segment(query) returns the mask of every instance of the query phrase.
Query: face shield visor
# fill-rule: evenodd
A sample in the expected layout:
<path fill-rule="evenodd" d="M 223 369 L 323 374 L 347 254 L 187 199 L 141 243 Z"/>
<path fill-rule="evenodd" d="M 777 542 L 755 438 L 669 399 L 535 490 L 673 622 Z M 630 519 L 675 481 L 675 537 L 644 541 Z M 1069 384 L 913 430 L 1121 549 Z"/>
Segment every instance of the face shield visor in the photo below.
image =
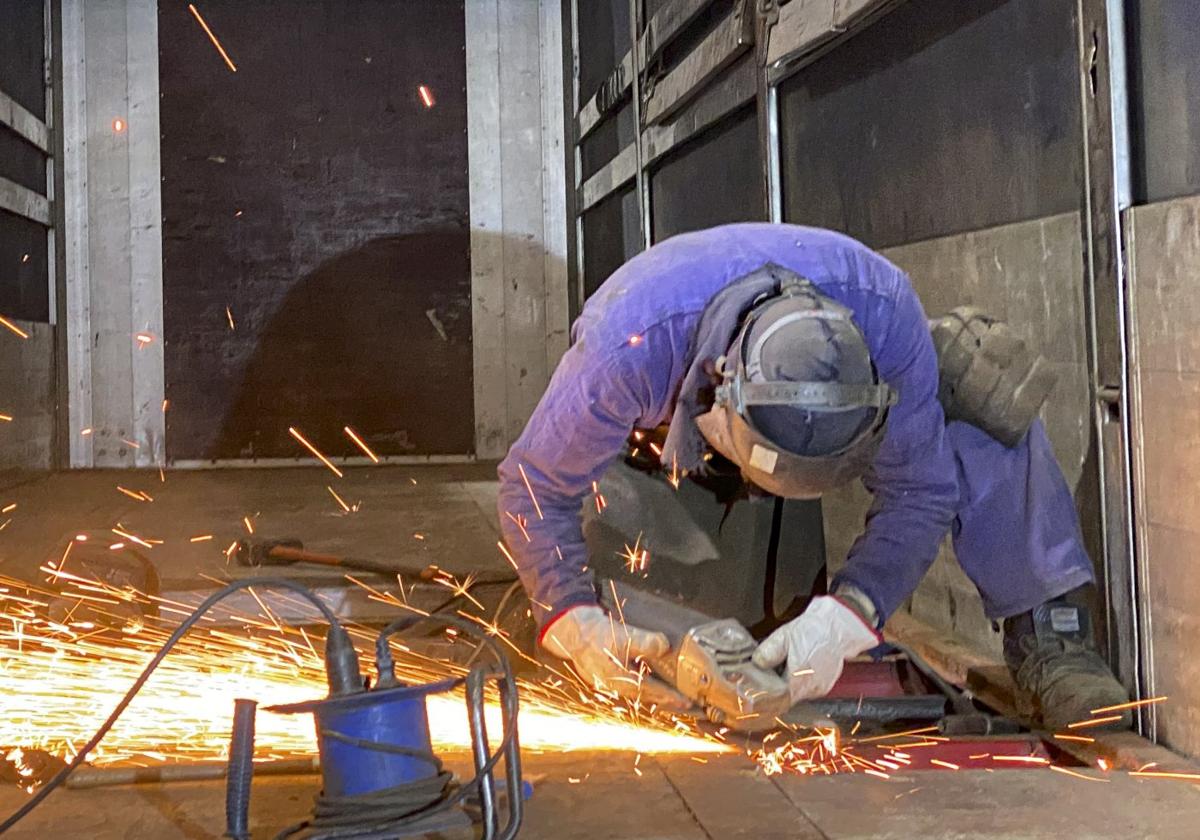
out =
<path fill-rule="evenodd" d="M 896 400 L 896 393 L 878 378 L 862 333 L 854 323 L 850 310 L 820 293 L 810 282 L 786 272 L 779 294 L 758 303 L 745 318 L 726 356 L 717 362 L 721 379 L 711 411 L 697 418 L 698 428 L 712 447 L 741 468 L 744 478 L 772 495 L 788 498 L 814 498 L 863 474 L 873 460 L 884 433 L 888 409 Z"/>

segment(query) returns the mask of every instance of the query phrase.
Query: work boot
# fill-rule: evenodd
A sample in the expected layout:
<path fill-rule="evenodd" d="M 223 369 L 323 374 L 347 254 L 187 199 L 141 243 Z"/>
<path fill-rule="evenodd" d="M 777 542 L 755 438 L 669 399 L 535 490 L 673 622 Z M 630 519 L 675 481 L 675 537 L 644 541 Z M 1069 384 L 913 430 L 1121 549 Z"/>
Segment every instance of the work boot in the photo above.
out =
<path fill-rule="evenodd" d="M 1087 609 L 1057 598 L 1028 612 L 1004 620 L 1004 657 L 1019 689 L 1033 697 L 1033 717 L 1039 717 L 1047 729 L 1062 731 L 1071 723 L 1116 714 L 1120 719 L 1092 728 L 1107 729 L 1129 728 L 1132 718 L 1131 711 L 1125 710 L 1093 716 L 1093 710 L 1129 702 L 1129 694 L 1092 646 Z"/>

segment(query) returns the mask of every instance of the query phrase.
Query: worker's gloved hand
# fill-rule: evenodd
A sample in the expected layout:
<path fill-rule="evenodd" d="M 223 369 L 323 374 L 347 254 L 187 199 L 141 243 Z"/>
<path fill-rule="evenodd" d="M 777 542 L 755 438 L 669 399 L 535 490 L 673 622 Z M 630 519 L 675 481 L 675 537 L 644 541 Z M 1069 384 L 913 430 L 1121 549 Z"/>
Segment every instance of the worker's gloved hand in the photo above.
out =
<path fill-rule="evenodd" d="M 545 628 L 542 637 L 543 647 L 554 655 L 572 662 L 581 677 L 599 690 L 613 691 L 625 697 L 638 700 L 642 706 L 656 705 L 662 708 L 683 711 L 691 705 L 682 695 L 652 676 L 639 660 L 666 655 L 670 648 L 669 641 L 664 634 L 625 625 L 596 605 L 580 605 L 566 611 Z"/>
<path fill-rule="evenodd" d="M 881 643 L 881 637 L 857 612 L 832 595 L 815 597 L 802 615 L 776 630 L 759 645 L 752 657 L 753 663 L 760 668 L 773 669 L 786 662 L 785 676 L 793 703 L 823 696 L 829 692 L 842 672 L 844 661 Z"/>

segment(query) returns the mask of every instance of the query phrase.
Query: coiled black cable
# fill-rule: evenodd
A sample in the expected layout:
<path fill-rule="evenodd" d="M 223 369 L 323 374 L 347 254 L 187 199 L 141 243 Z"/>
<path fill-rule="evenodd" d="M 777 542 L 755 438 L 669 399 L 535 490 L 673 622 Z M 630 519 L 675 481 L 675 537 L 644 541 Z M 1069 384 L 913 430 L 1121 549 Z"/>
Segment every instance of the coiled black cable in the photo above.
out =
<path fill-rule="evenodd" d="M 461 803 L 467 796 L 480 790 L 481 781 L 486 778 L 516 742 L 517 707 L 506 707 L 503 724 L 504 737 L 473 779 L 457 786 L 433 753 L 407 747 L 356 738 L 331 730 L 322 730 L 321 736 L 366 749 L 414 757 L 435 766 L 435 773 L 427 778 L 364 794 L 332 796 L 322 792 L 317 796 L 313 814 L 307 819 L 280 832 L 275 839 L 300 838 L 304 840 L 341 840 L 348 837 L 357 840 L 391 840 L 401 829 L 411 829 L 423 822 L 433 820 Z M 479 640 L 481 649 L 486 646 L 495 659 L 503 678 L 511 682 L 513 678 L 510 663 L 499 645 L 478 626 L 453 616 L 435 615 L 406 616 L 391 623 L 380 632 L 376 642 L 377 687 L 385 689 L 397 685 L 394 673 L 394 662 L 388 641 L 390 636 L 425 621 L 434 621 L 455 626 Z M 520 771 L 514 767 L 508 767 L 510 775 Z M 447 691 L 465 681 L 457 680 Z"/>

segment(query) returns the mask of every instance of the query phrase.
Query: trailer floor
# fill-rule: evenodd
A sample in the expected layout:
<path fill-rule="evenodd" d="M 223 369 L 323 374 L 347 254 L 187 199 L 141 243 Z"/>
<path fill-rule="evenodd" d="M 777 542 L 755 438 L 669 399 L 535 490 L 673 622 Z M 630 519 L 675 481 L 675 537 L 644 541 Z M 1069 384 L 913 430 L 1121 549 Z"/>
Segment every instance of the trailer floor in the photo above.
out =
<path fill-rule="evenodd" d="M 643 756 L 634 772 L 634 754 L 615 752 L 525 755 L 525 774 L 536 779 L 522 837 L 661 840 L 824 838 L 1192 838 L 1200 824 L 1200 786 L 1181 781 L 1137 778 L 1114 772 L 1103 782 L 1088 782 L 1040 768 L 1029 770 L 909 772 L 884 779 L 861 775 L 811 778 L 791 776 L 764 778 L 743 756 L 708 757 L 704 765 L 686 756 Z M 0 572 L 17 577 L 34 577 L 38 565 L 57 556 L 74 533 L 122 527 L 166 542 L 149 552 L 167 589 L 197 585 L 201 573 L 246 573 L 227 564 L 222 549 L 247 530 L 242 517 L 250 517 L 258 536 L 302 538 L 310 548 L 416 564 L 435 563 L 458 573 L 506 567 L 496 548 L 494 471 L 485 466 L 356 468 L 340 481 L 323 468 L 168 472 L 164 483 L 157 472 L 91 472 L 38 476 L 0 491 L 0 507 L 17 504 L 0 536 Z M 222 782 L 202 782 L 56 791 L 10 838 L 217 838 L 224 831 Z M 252 809 L 255 838 L 267 838 L 307 814 L 318 779 L 310 777 L 266 777 L 255 783 Z M 0 788 L 0 811 L 7 813 L 23 802 L 24 793 Z M 362 501 L 360 511 L 346 516 L 325 487 L 332 486 L 350 505 Z M 148 492 L 154 502 L 137 502 L 117 490 L 117 486 Z M 191 544 L 190 537 L 209 534 L 214 540 Z"/>
<path fill-rule="evenodd" d="M 528 755 L 525 772 L 538 778 L 520 837 L 562 840 L 604 840 L 624 838 L 647 840 L 820 840 L 824 838 L 1048 838 L 1194 838 L 1200 815 L 1200 791 L 1188 783 L 1138 779 L 1115 773 L 1108 783 L 1091 783 L 1043 770 L 922 771 L 881 779 L 863 776 L 762 778 L 741 756 L 717 758 L 702 766 L 683 756 L 641 759 L 641 777 L 634 775 L 632 753 L 579 753 L 568 755 Z M 194 782 L 58 791 L 8 836 L 16 840 L 64 836 L 102 840 L 151 837 L 157 840 L 196 840 L 221 837 L 224 827 L 222 782 Z M 255 839 L 268 838 L 306 815 L 317 786 L 316 777 L 272 777 L 254 783 L 251 828 Z M 23 795 L 11 788 L 0 794 L 0 809 L 8 813 L 20 803 Z"/>

